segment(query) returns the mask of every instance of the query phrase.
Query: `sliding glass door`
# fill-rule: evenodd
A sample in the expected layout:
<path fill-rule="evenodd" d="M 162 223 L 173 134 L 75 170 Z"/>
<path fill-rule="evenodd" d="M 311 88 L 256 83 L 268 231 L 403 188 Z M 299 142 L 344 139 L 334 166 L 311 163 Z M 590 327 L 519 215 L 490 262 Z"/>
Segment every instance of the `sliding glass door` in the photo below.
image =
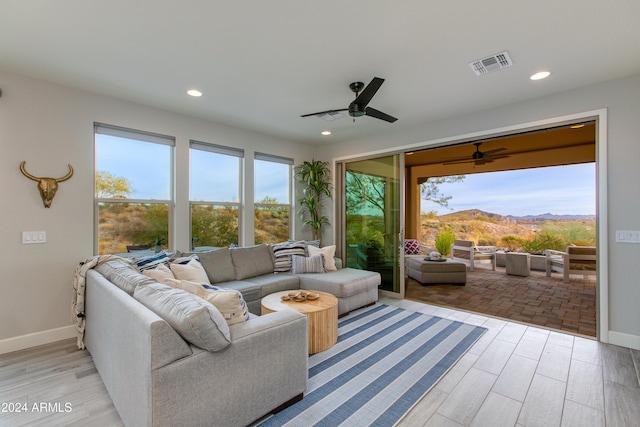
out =
<path fill-rule="evenodd" d="M 382 278 L 380 289 L 403 297 L 404 292 L 403 273 L 400 262 L 401 223 L 402 219 L 401 199 L 402 193 L 400 155 L 393 155 L 372 159 L 345 162 L 338 165 L 340 188 L 343 193 L 338 208 L 343 211 L 340 237 L 347 267 L 380 272 Z"/>

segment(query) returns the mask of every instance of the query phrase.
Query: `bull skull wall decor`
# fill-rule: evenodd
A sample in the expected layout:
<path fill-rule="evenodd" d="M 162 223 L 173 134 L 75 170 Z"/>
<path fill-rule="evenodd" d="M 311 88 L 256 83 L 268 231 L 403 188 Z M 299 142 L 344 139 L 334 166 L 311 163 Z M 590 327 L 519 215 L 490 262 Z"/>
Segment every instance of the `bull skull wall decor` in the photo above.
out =
<path fill-rule="evenodd" d="M 53 199 L 58 188 L 58 183 L 65 181 L 71 178 L 73 174 L 73 167 L 68 163 L 69 173 L 63 177 L 59 178 L 36 177 L 28 173 L 25 169 L 26 161 L 22 161 L 20 165 L 20 171 L 28 178 L 37 182 L 38 182 L 38 189 L 42 198 L 45 208 L 50 208 Z"/>

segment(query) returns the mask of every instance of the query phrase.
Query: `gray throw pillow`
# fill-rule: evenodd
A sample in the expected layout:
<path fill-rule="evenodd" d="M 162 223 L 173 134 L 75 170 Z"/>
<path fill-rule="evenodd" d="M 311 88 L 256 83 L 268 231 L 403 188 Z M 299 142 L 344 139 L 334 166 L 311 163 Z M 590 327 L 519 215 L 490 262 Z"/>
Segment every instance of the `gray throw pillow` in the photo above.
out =
<path fill-rule="evenodd" d="M 196 346 L 211 352 L 219 351 L 227 347 L 231 342 L 230 330 L 227 323 L 220 312 L 210 303 L 181 289 L 176 289 L 164 284 L 155 283 L 137 287 L 134 293 L 134 298 L 140 302 L 163 319 L 187 341 Z"/>

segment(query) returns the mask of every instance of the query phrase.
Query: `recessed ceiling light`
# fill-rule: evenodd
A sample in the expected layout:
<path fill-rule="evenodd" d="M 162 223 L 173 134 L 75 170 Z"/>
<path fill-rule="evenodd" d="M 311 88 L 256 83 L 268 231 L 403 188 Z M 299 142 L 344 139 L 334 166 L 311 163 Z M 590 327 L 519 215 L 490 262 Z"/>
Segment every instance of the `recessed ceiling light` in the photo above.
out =
<path fill-rule="evenodd" d="M 326 131 L 322 131 L 321 134 L 325 136 L 327 136 L 331 135 L 331 131 L 325 130 Z"/>
<path fill-rule="evenodd" d="M 538 72 L 530 76 L 530 79 L 536 81 L 534 80 L 539 80 L 544 79 L 550 76 L 551 73 L 548 71 L 540 71 L 542 72 Z"/>
<path fill-rule="evenodd" d="M 200 90 L 193 89 L 191 89 L 187 91 L 187 94 L 193 97 L 198 97 L 202 96 L 202 92 L 198 91 Z"/>

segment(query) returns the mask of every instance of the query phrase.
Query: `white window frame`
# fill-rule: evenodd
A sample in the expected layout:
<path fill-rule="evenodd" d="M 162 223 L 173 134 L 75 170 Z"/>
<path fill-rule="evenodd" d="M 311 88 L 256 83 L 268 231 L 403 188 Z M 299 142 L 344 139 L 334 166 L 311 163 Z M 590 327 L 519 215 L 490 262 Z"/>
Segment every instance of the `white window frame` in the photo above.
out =
<path fill-rule="evenodd" d="M 226 207 L 235 207 L 238 211 L 238 245 L 242 241 L 243 229 L 243 196 L 242 192 L 243 186 L 243 179 L 244 174 L 243 170 L 244 154 L 244 149 L 230 147 L 204 142 L 194 140 L 190 140 L 189 145 L 189 153 L 191 157 L 191 150 L 199 150 L 238 158 L 239 163 L 238 190 L 238 198 L 237 202 L 219 201 L 197 201 L 191 200 L 191 171 L 189 171 L 189 187 L 190 191 L 189 198 L 189 239 L 192 251 L 193 249 L 192 220 L 192 209 L 193 205 L 207 205 L 215 207 L 221 206 Z"/>
<path fill-rule="evenodd" d="M 98 233 L 99 219 L 99 203 L 108 203 L 153 204 L 167 205 L 168 215 L 168 238 L 167 245 L 170 251 L 174 249 L 175 235 L 175 144 L 175 137 L 117 126 L 95 122 L 94 125 L 94 158 L 96 154 L 96 136 L 99 134 L 112 136 L 145 142 L 163 145 L 171 147 L 170 152 L 169 191 L 170 199 L 165 200 L 159 199 L 103 198 L 98 198 L 95 192 L 95 181 L 96 165 L 94 165 L 94 254 L 98 255 L 99 247 L 99 237 Z"/>
<path fill-rule="evenodd" d="M 283 203 L 263 204 L 255 200 L 255 192 L 254 195 L 254 216 L 256 210 L 261 207 L 285 207 L 289 209 L 289 231 L 288 229 L 289 240 L 293 235 L 293 231 L 295 227 L 295 220 L 294 216 L 295 212 L 293 200 L 294 200 L 293 191 L 293 177 L 294 159 L 286 157 L 268 154 L 267 153 L 255 152 L 254 155 L 254 192 L 255 190 L 255 182 L 256 176 L 255 169 L 255 161 L 257 160 L 285 164 L 289 166 L 288 181 L 288 203 Z M 255 232 L 255 223 L 254 225 L 254 234 Z"/>

